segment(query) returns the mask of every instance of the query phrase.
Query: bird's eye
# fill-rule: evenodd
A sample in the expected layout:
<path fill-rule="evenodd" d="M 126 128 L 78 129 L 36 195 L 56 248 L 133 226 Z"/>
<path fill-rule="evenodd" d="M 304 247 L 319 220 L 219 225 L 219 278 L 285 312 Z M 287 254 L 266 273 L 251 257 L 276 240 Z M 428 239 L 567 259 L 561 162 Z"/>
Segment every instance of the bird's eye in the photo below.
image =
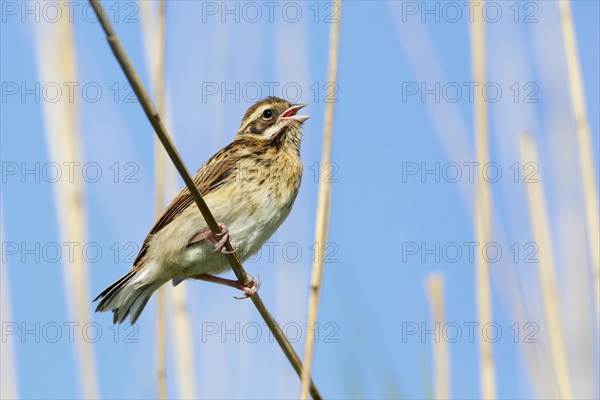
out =
<path fill-rule="evenodd" d="M 262 115 L 263 119 L 267 120 L 272 118 L 273 114 L 272 110 L 268 109 L 266 109 L 263 113 Z"/>

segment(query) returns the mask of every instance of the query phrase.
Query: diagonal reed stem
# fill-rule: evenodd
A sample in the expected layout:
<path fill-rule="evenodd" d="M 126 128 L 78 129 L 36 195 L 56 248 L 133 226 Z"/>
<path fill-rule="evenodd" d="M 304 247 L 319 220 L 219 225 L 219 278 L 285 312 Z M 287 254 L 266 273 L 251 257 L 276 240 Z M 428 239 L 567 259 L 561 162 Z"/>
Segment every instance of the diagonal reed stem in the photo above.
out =
<path fill-rule="evenodd" d="M 598 200 L 594 162 L 593 148 L 585 101 L 584 88 L 576 42 L 575 32 L 570 9 L 570 0 L 559 1 L 560 18 L 562 25 L 564 43 L 569 80 L 569 84 L 573 114 L 575 118 L 576 136 L 578 146 L 584 206 L 588 246 L 591 259 L 595 295 L 596 321 L 600 325 L 600 228 L 598 223 L 600 219 L 598 209 Z"/>
<path fill-rule="evenodd" d="M 312 266 L 311 281 L 310 286 L 304 358 L 304 366 L 301 376 L 301 386 L 300 399 L 304 400 L 308 398 L 310 378 L 313 361 L 318 312 L 324 265 L 330 213 L 331 183 L 326 179 L 320 179 L 319 183 L 315 233 L 315 248 L 317 252 L 317 256 Z M 338 10 L 338 20 L 331 25 L 329 43 L 328 78 L 329 86 L 333 92 L 337 80 L 339 51 L 340 19 L 341 0 L 335 0 L 334 9 Z M 333 134 L 333 129 L 335 101 L 326 102 L 321 163 L 322 168 L 330 162 Z"/>
<path fill-rule="evenodd" d="M 559 287 L 556 278 L 556 265 L 552 250 L 551 229 L 549 221 L 545 197 L 543 191 L 543 181 L 541 175 L 538 183 L 529 183 L 525 184 L 533 235 L 534 239 L 540 250 L 538 269 L 542 294 L 542 299 L 548 338 L 550 346 L 554 372 L 559 391 L 560 398 L 567 399 L 573 398 L 572 386 L 570 377 L 567 352 L 561 322 Z M 533 138 L 530 134 L 521 134 L 519 142 L 520 158 L 523 163 L 532 162 L 539 166 L 539 159 L 536 145 Z"/>
<path fill-rule="evenodd" d="M 141 82 L 139 77 L 111 24 L 104 9 L 99 0 L 89 0 L 106 35 L 107 40 L 113 52 L 157 135 L 182 178 L 213 235 L 219 235 L 221 231 L 215 219 L 193 181 L 171 139 L 160 117 Z M 250 298 L 263 318 L 297 374 L 301 376 L 302 366 L 301 361 L 276 321 L 267 309 L 257 293 Z M 229 240 L 224 247 L 227 251 L 226 257 L 240 283 L 245 284 L 247 275 Z M 321 395 L 312 381 L 310 391 L 312 399 L 321 399 Z"/>

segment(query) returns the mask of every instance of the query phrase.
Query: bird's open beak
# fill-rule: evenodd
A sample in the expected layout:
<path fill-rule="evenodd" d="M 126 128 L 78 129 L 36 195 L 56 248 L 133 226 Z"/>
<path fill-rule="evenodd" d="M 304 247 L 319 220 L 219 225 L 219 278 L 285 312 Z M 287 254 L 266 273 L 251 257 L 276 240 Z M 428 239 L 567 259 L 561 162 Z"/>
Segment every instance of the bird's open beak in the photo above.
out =
<path fill-rule="evenodd" d="M 309 119 L 309 115 L 299 115 L 296 113 L 307 105 L 304 104 L 296 104 L 284 111 L 278 118 L 278 122 L 295 121 L 302 123 L 308 119 Z"/>

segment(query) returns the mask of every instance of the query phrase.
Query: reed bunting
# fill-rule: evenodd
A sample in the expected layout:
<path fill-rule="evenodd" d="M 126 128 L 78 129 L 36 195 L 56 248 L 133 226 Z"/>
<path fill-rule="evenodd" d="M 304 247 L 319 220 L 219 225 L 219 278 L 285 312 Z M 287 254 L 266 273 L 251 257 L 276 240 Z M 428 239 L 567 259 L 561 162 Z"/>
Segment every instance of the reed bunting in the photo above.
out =
<path fill-rule="evenodd" d="M 131 324 L 135 323 L 154 291 L 170 280 L 176 285 L 186 279 L 198 279 L 228 285 L 242 290 L 247 298 L 257 292 L 259 285 L 250 275 L 246 284 L 216 276 L 230 269 L 223 254 L 225 242 L 229 239 L 242 262 L 257 252 L 289 215 L 300 186 L 302 173 L 300 151 L 302 124 L 310 117 L 296 114 L 304 105 L 294 105 L 280 98 L 268 97 L 251 106 L 243 117 L 241 125 L 232 143 L 221 150 L 197 171 L 193 179 L 223 231 L 219 237 L 214 237 L 186 187 L 177 195 L 158 219 L 145 239 L 131 271 L 104 290 L 94 301 L 100 299 L 96 312 L 113 311 L 113 323 L 122 323 L 129 315 Z"/>

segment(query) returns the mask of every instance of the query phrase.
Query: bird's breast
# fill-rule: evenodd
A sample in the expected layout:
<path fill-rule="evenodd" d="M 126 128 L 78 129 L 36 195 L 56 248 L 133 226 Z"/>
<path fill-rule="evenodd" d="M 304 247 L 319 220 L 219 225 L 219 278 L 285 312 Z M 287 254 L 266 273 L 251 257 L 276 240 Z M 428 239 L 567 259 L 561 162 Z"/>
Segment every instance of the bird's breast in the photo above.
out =
<path fill-rule="evenodd" d="M 288 216 L 296 198 L 300 186 L 302 174 L 302 166 L 299 159 L 295 160 L 281 158 L 271 162 L 256 162 L 254 171 L 244 170 L 240 171 L 238 182 L 230 184 L 227 190 L 231 192 L 228 210 L 221 209 L 221 217 L 230 229 L 232 243 L 242 259 L 246 259 L 258 251 L 279 227 Z"/>

